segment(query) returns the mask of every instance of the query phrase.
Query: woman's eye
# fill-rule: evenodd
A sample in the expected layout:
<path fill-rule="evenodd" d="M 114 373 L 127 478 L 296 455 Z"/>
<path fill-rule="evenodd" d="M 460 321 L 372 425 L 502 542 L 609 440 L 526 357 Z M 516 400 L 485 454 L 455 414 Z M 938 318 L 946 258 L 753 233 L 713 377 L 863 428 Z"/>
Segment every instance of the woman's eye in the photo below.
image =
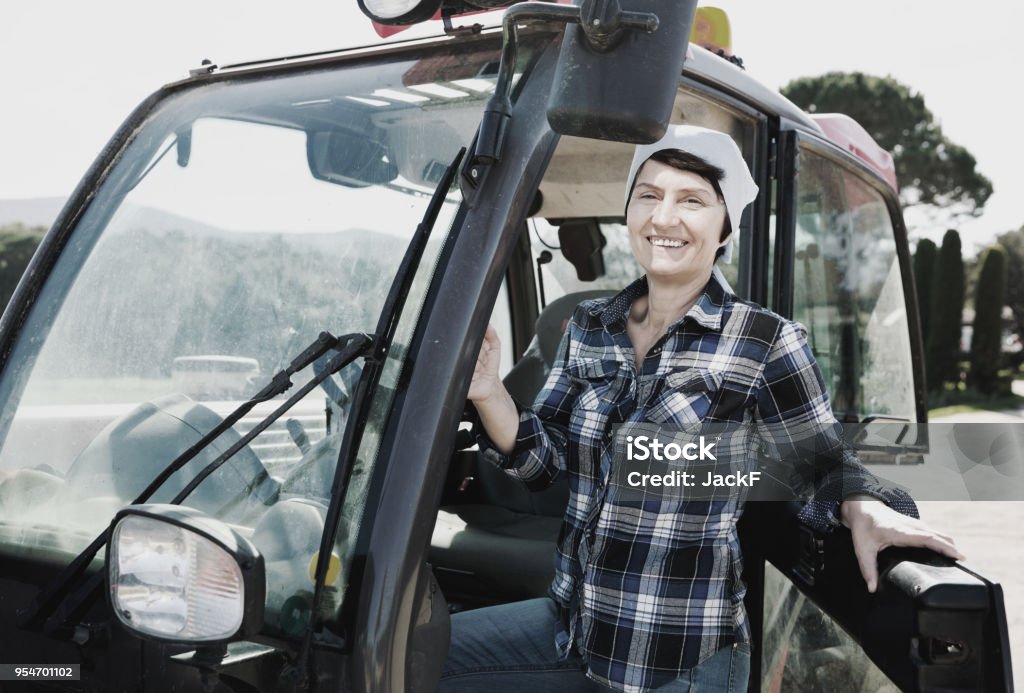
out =
<path fill-rule="evenodd" d="M 683 200 L 683 204 L 687 207 L 693 209 L 698 209 L 704 207 L 705 205 L 704 201 L 700 198 L 696 197 L 688 197 Z"/>

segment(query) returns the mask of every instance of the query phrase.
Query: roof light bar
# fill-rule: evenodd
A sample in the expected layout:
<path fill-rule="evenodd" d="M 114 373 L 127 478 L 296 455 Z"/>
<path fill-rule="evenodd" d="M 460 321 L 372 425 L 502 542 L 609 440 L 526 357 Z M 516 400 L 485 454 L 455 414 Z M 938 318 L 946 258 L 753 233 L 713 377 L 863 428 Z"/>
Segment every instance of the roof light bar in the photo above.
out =
<path fill-rule="evenodd" d="M 382 24 L 412 24 L 430 19 L 440 8 L 441 0 L 357 0 L 362 12 L 373 20 Z"/>

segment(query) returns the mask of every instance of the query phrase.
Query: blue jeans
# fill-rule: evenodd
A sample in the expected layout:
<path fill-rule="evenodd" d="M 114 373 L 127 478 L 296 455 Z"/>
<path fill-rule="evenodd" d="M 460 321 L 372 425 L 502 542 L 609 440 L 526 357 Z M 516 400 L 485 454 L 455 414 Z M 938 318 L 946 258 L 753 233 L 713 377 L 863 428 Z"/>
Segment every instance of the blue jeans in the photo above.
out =
<path fill-rule="evenodd" d="M 561 661 L 555 649 L 554 634 L 558 616 L 555 603 L 548 597 L 458 613 L 452 617 L 452 636 L 448 657 L 438 689 L 439 693 L 487 693 L 505 691 L 512 693 L 561 693 L 610 691 L 585 676 L 586 666 L 578 655 Z M 668 693 L 741 693 L 746 691 L 749 676 L 750 650 L 746 642 L 721 650 L 674 681 L 656 690 Z"/>

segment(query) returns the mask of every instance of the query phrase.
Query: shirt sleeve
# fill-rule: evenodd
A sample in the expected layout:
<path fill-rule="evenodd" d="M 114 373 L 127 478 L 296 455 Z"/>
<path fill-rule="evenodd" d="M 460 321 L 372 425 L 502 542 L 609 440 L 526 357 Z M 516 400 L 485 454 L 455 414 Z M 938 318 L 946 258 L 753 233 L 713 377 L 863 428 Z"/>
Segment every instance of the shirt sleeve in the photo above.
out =
<path fill-rule="evenodd" d="M 794 463 L 791 483 L 799 496 L 805 488 L 810 491 L 810 496 L 799 516 L 801 522 L 818 531 L 829 532 L 840 525 L 839 506 L 843 499 L 856 494 L 866 494 L 879 499 L 898 512 L 915 518 L 919 517 L 915 503 L 905 491 L 884 485 L 863 466 L 853 448 L 844 440 L 841 426 L 833 416 L 820 370 L 806 342 L 806 329 L 798 323 L 784 320 L 768 355 L 756 399 L 761 434 L 783 459 Z"/>
<path fill-rule="evenodd" d="M 482 427 L 476 437 L 484 458 L 504 470 L 511 477 L 524 481 L 530 490 L 543 490 L 565 473 L 568 450 L 568 431 L 570 415 L 578 393 L 578 386 L 570 376 L 567 367 L 571 345 L 579 330 L 575 314 L 567 327 L 558 348 L 558 356 L 545 384 L 530 409 L 519 408 L 519 426 L 513 450 L 507 455 L 500 453 Z"/>

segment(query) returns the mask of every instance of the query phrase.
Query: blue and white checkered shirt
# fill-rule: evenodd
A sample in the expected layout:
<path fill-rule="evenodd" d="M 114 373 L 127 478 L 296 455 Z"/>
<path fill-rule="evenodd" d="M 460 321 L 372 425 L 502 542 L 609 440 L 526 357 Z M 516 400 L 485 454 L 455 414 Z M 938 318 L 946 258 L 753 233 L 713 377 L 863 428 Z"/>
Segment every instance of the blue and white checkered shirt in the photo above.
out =
<path fill-rule="evenodd" d="M 565 657 L 574 645 L 588 665 L 588 675 L 597 682 L 622 691 L 646 691 L 668 683 L 730 644 L 751 639 L 743 601 L 742 558 L 735 525 L 743 509 L 743 498 L 699 499 L 664 493 L 638 501 L 619 496 L 611 479 L 624 460 L 614 455 L 613 428 L 632 421 L 681 426 L 707 421 L 709 415 L 757 430 L 773 429 L 775 447 L 785 447 L 786 433 L 810 427 L 826 435 L 814 448 L 814 495 L 801 512 L 801 520 L 822 532 L 838 526 L 838 501 L 856 492 L 877 496 L 899 511 L 917 517 L 916 507 L 905 493 L 880 486 L 841 440 L 819 370 L 806 343 L 803 327 L 727 293 L 713 277 L 694 306 L 653 345 L 638 370 L 626 325 L 631 302 L 649 291 L 644 277 L 611 298 L 585 302 L 578 306 L 561 342 L 559 356 L 532 410 L 521 411 L 517 440 L 511 455 L 503 456 L 483 434 L 480 441 L 484 456 L 535 490 L 567 475 L 570 497 L 556 553 L 556 574 L 549 593 L 562 608 L 563 622 L 555 641 Z M 738 437 L 748 448 L 742 456 L 755 466 L 764 436 Z M 749 329 L 753 320 L 767 321 L 768 329 Z"/>

